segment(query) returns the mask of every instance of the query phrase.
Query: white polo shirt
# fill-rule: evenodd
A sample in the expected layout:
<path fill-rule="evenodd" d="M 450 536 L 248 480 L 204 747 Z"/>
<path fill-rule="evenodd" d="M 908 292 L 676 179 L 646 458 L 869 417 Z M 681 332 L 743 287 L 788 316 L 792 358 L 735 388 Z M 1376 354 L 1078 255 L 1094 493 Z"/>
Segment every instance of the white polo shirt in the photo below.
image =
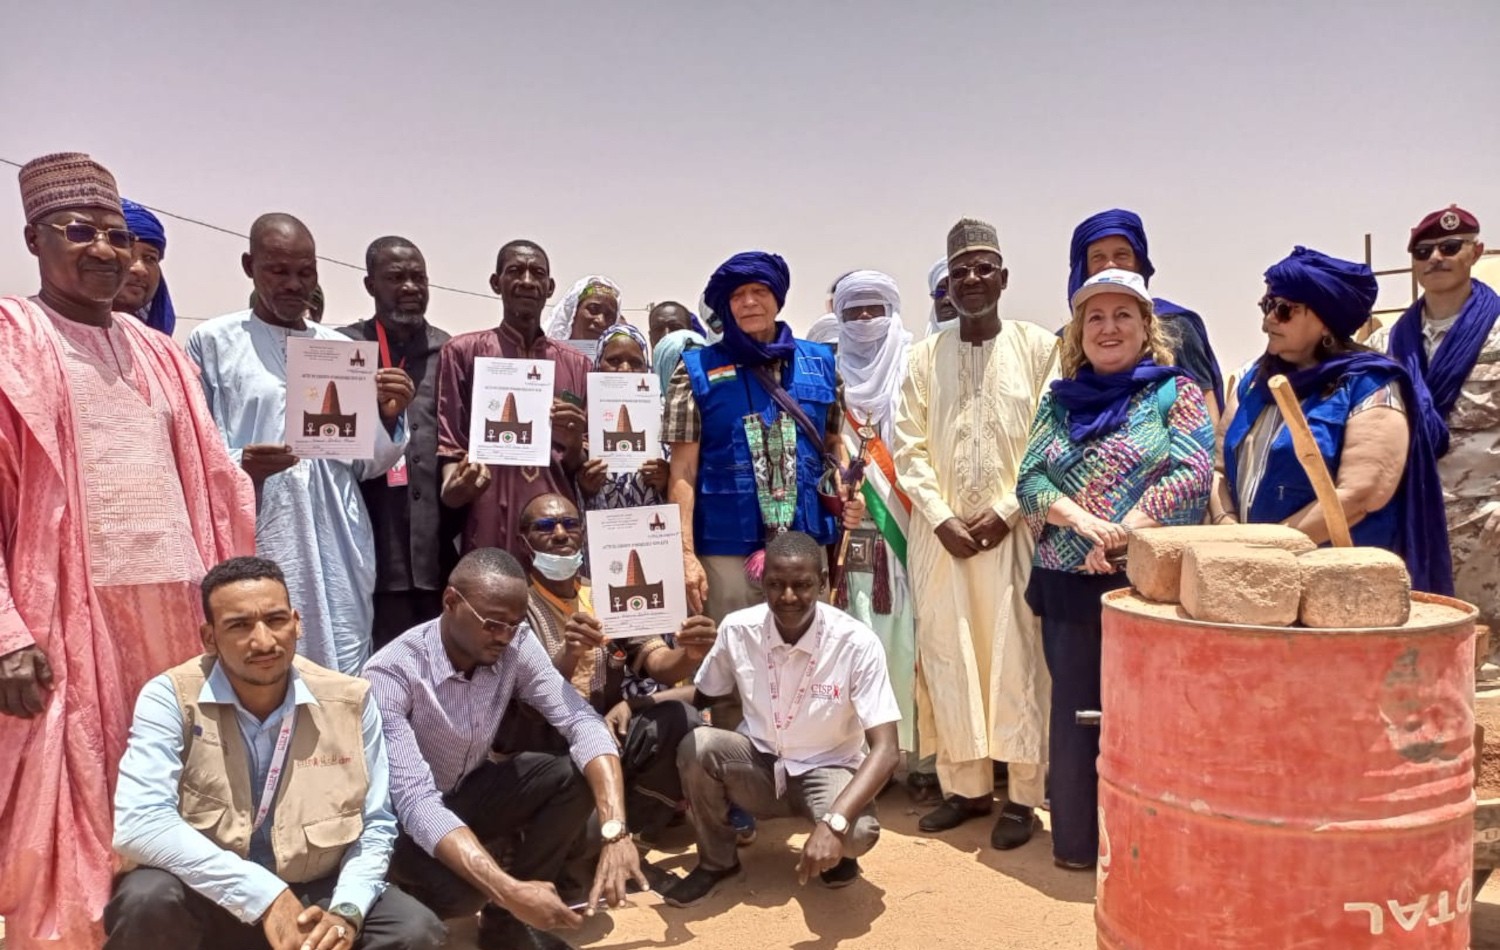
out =
<path fill-rule="evenodd" d="M 716 641 L 694 680 L 699 693 L 713 697 L 727 696 L 737 687 L 742 699 L 744 718 L 738 729 L 763 752 L 780 755 L 790 776 L 799 776 L 817 768 L 835 766 L 855 768 L 865 759 L 865 730 L 902 719 L 890 682 L 883 646 L 871 628 L 833 606 L 819 602 L 812 627 L 791 647 L 782 641 L 769 607 L 763 604 L 730 613 L 721 624 Z M 782 722 L 778 744 L 776 711 Z M 773 669 L 778 687 L 772 686 Z"/>

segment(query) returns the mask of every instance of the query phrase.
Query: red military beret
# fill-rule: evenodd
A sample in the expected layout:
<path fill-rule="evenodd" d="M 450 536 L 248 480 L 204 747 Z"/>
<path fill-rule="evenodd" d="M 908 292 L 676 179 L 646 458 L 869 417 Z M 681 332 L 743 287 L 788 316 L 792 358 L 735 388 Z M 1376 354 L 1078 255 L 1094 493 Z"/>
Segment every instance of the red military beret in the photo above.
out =
<path fill-rule="evenodd" d="M 1480 228 L 1477 218 L 1471 213 L 1454 204 L 1445 209 L 1433 212 L 1425 216 L 1412 230 L 1407 250 L 1411 252 L 1418 242 L 1443 238 L 1459 234 L 1477 234 Z"/>

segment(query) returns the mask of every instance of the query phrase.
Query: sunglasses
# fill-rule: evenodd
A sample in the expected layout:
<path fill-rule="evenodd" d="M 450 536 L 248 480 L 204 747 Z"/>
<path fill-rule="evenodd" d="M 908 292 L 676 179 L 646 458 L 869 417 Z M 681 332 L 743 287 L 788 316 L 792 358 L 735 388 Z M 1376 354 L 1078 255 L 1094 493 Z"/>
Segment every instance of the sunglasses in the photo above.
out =
<path fill-rule="evenodd" d="M 508 634 L 512 635 L 520 628 L 520 622 L 513 623 L 485 617 L 474 608 L 457 588 L 453 588 L 456 595 L 479 621 L 486 632 L 498 634 Z"/>
<path fill-rule="evenodd" d="M 948 288 L 938 288 L 931 293 L 931 298 L 936 301 L 945 299 L 948 295 Z"/>
<path fill-rule="evenodd" d="M 1285 323 L 1289 321 L 1293 312 L 1304 305 L 1296 303 L 1290 303 L 1267 295 L 1259 301 L 1258 305 L 1263 315 L 1274 318 L 1278 323 Z"/>
<path fill-rule="evenodd" d="M 66 224 L 44 223 L 49 227 L 61 232 L 70 243 L 81 245 L 91 245 L 103 236 L 111 247 L 123 250 L 130 250 L 136 242 L 137 236 L 127 228 L 117 228 L 101 229 L 87 223 L 75 222 Z"/>
<path fill-rule="evenodd" d="M 1416 261 L 1424 262 L 1430 259 L 1435 251 L 1439 252 L 1442 257 L 1452 257 L 1456 255 L 1467 245 L 1473 243 L 1473 239 L 1459 239 L 1455 238 L 1428 244 L 1419 244 L 1412 249 L 1411 255 Z"/>
<path fill-rule="evenodd" d="M 968 278 L 971 274 L 980 279 L 986 279 L 998 271 L 1002 266 L 992 262 L 986 261 L 972 266 L 966 265 L 960 265 L 956 267 L 951 267 L 949 272 L 950 284 L 955 281 L 962 281 Z"/>
<path fill-rule="evenodd" d="M 558 518 L 544 517 L 535 519 L 531 524 L 530 530 L 539 531 L 545 533 L 553 533 L 559 525 L 569 534 L 581 532 L 583 526 L 582 521 L 575 517 L 564 517 Z"/>

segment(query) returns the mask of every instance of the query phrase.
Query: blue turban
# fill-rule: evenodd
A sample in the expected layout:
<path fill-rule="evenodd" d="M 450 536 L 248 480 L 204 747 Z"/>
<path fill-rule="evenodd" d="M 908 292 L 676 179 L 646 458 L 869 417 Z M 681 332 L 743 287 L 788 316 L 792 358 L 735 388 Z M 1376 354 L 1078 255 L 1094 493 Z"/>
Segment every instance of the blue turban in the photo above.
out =
<path fill-rule="evenodd" d="M 139 240 L 155 248 L 164 260 L 166 249 L 166 239 L 164 229 L 158 217 L 143 206 L 123 197 L 121 201 L 127 228 L 135 234 Z M 175 327 L 175 313 L 166 280 L 163 274 L 155 295 L 145 306 L 142 318 L 147 325 L 171 337 Z"/>
<path fill-rule="evenodd" d="M 1309 307 L 1329 329 L 1341 339 L 1349 339 L 1367 322 L 1378 295 L 1378 284 L 1369 266 L 1332 257 L 1312 249 L 1296 246 L 1290 256 L 1269 268 L 1264 275 L 1268 291 L 1271 295 Z"/>
<path fill-rule="evenodd" d="M 1137 260 L 1138 272 L 1148 285 L 1156 270 L 1149 259 L 1147 238 L 1141 218 L 1133 212 L 1125 209 L 1110 209 L 1089 217 L 1075 228 L 1070 247 L 1070 270 L 1068 290 L 1069 301 L 1088 278 L 1087 248 L 1095 242 L 1111 236 L 1122 236 L 1130 243 Z"/>
<path fill-rule="evenodd" d="M 745 284 L 758 283 L 770 288 L 779 309 L 784 306 L 790 283 L 789 269 L 784 259 L 777 254 L 761 251 L 738 253 L 726 261 L 711 276 L 703 295 L 707 307 L 721 318 L 723 338 L 719 344 L 739 365 L 758 366 L 773 361 L 790 361 L 795 353 L 795 344 L 791 328 L 782 321 L 776 321 L 777 335 L 769 344 L 754 340 L 742 331 L 733 317 L 730 302 L 733 293 Z"/>

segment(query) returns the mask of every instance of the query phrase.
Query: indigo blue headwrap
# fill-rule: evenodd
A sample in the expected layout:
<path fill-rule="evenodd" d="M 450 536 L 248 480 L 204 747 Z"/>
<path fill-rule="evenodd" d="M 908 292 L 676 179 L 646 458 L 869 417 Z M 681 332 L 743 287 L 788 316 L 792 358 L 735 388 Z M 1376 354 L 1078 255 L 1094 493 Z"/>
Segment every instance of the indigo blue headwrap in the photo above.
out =
<path fill-rule="evenodd" d="M 142 241 L 156 248 L 164 260 L 166 245 L 165 233 L 159 218 L 144 207 L 123 197 L 121 201 L 127 227 Z M 147 325 L 171 337 L 175 327 L 175 312 L 164 274 L 153 299 L 147 302 L 142 318 Z"/>
<path fill-rule="evenodd" d="M 1122 236 L 1129 242 L 1136 256 L 1139 274 L 1148 283 L 1156 271 L 1149 258 L 1147 239 L 1141 218 L 1133 212 L 1125 209 L 1110 209 L 1089 217 L 1075 228 L 1070 247 L 1070 271 L 1068 289 L 1069 301 L 1088 278 L 1087 248 L 1093 243 L 1109 236 Z"/>
<path fill-rule="evenodd" d="M 1367 322 L 1378 294 L 1378 283 L 1368 265 L 1339 259 L 1309 248 L 1297 245 L 1290 256 L 1266 270 L 1264 275 L 1269 294 L 1310 307 L 1328 329 L 1342 339 L 1350 339 Z"/>
<path fill-rule="evenodd" d="M 1156 270 L 1149 257 L 1149 247 L 1142 220 L 1136 213 L 1125 209 L 1110 209 L 1089 217 L 1075 228 L 1070 247 L 1068 299 L 1089 279 L 1087 253 L 1090 244 L 1110 236 L 1123 236 L 1133 249 L 1137 262 L 1138 272 L 1148 285 Z M 1217 358 L 1209 341 L 1205 321 L 1197 313 L 1168 300 L 1153 297 L 1153 310 L 1158 317 L 1175 317 L 1190 325 L 1203 346 L 1212 375 L 1211 380 L 1199 380 L 1213 391 L 1220 407 L 1225 405 L 1224 383 Z"/>
<path fill-rule="evenodd" d="M 1500 316 L 1500 296 L 1483 282 L 1471 279 L 1471 292 L 1455 322 L 1440 342 L 1429 360 L 1425 349 L 1422 330 L 1423 299 L 1419 299 L 1397 320 L 1390 335 L 1390 353 L 1415 378 L 1422 378 L 1429 389 L 1442 430 L 1434 435 L 1434 446 L 1439 458 L 1448 451 L 1449 435 L 1446 420 L 1454 409 L 1464 383 L 1471 373 L 1482 349 Z"/>
<path fill-rule="evenodd" d="M 723 337 L 719 344 L 739 365 L 760 366 L 773 361 L 790 361 L 795 353 L 795 344 L 791 328 L 784 322 L 776 321 L 776 336 L 770 343 L 762 343 L 751 338 L 740 329 L 732 314 L 730 298 L 738 288 L 751 283 L 761 283 L 771 290 L 779 309 L 784 306 L 790 283 L 789 269 L 783 258 L 776 254 L 760 251 L 738 253 L 723 263 L 711 277 L 704 291 L 704 300 L 708 308 L 721 318 Z"/>

